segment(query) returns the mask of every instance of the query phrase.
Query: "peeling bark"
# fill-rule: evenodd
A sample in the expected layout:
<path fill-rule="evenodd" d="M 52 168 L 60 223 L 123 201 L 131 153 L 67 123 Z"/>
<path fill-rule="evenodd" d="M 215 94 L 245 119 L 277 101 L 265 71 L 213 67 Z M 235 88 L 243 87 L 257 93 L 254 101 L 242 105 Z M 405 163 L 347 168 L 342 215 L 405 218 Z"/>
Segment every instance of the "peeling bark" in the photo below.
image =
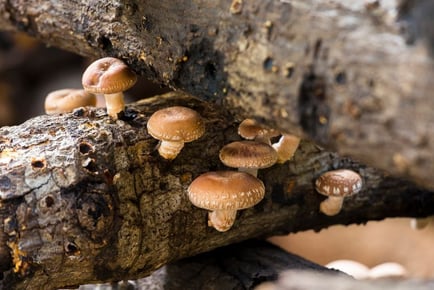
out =
<path fill-rule="evenodd" d="M 432 59 L 423 43 L 433 44 L 431 16 L 434 9 L 430 1 L 401 1 L 400 7 L 393 1 L 379 1 L 378 5 L 367 5 L 365 0 L 343 1 L 296 0 L 290 1 L 245 1 L 235 11 L 228 1 L 178 1 L 176 5 L 169 1 L 140 1 L 134 0 L 112 1 L 14 1 L 0 0 L 0 28 L 25 31 L 49 44 L 89 57 L 114 56 L 122 58 L 137 72 L 163 84 L 182 89 L 202 99 L 224 104 L 231 113 L 241 118 L 251 117 L 287 132 L 301 134 L 331 149 L 360 160 L 370 165 L 410 179 L 426 187 L 434 188 L 434 182 L 430 175 L 434 170 L 434 99 L 430 96 L 434 88 Z"/>
<path fill-rule="evenodd" d="M 303 140 L 292 161 L 259 172 L 258 176 L 266 185 L 266 198 L 253 208 L 239 212 L 233 228 L 223 234 L 207 226 L 207 211 L 193 207 L 185 195 L 188 186 L 195 177 L 204 172 L 225 169 L 218 159 L 218 152 L 225 143 L 240 139 L 237 133 L 237 123 L 224 108 L 200 101 L 182 93 L 170 93 L 129 105 L 118 121 L 112 121 L 102 109 L 80 109 L 71 114 L 37 117 L 17 126 L 0 128 L 0 252 L 3 275 L 3 288 L 57 288 L 101 281 L 116 281 L 141 277 L 149 274 L 166 263 L 250 238 L 313 229 L 318 230 L 333 224 L 359 223 L 396 216 L 425 216 L 434 213 L 434 194 L 404 180 L 392 177 L 380 171 L 323 150 L 311 142 Z M 151 114 L 158 109 L 171 105 L 183 105 L 196 110 L 204 117 L 207 130 L 203 137 L 186 145 L 175 160 L 167 161 L 161 158 L 155 148 L 158 142 L 147 134 L 146 123 Z M 350 167 L 363 177 L 364 187 L 360 193 L 346 199 L 342 212 L 334 217 L 323 216 L 318 210 L 319 204 L 325 198 L 314 191 L 314 180 L 326 170 Z"/>

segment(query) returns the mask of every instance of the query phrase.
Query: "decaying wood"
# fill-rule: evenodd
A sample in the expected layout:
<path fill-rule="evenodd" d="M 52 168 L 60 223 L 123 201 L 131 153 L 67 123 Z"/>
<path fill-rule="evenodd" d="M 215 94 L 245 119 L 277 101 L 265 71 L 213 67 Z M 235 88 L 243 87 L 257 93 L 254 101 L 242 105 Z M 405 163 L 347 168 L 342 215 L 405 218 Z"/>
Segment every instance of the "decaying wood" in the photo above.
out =
<path fill-rule="evenodd" d="M 161 83 L 182 89 L 200 98 L 224 104 L 230 112 L 240 117 L 253 117 L 288 132 L 304 134 L 319 143 L 371 165 L 411 179 L 424 186 L 434 187 L 434 180 L 430 177 L 434 169 L 434 100 L 430 95 L 434 89 L 432 60 L 422 40 L 432 41 L 432 35 L 423 38 L 424 31 L 432 32 L 430 18 L 434 9 L 430 1 L 374 1 L 370 4 L 366 0 L 343 1 L 316 0 L 244 1 L 240 6 L 232 7 L 229 1 L 178 1 L 174 6 L 172 1 L 145 1 L 130 0 L 116 1 L 56 1 L 14 1 L 0 0 L 0 28 L 25 31 L 49 44 L 87 56 L 95 57 L 109 55 L 122 58 L 138 72 Z M 402 2 L 401 8 L 396 7 L 396 2 Z M 414 31 L 423 35 L 419 38 Z"/>
<path fill-rule="evenodd" d="M 181 93 L 171 93 L 129 105 L 125 114 L 116 122 L 109 119 L 103 109 L 79 110 L 71 114 L 56 116 L 39 116 L 18 126 L 0 128 L 0 158 L 0 248 L 4 287 L 27 288 L 55 288 L 102 281 L 113 281 L 143 277 L 168 262 L 254 237 L 312 229 L 318 230 L 333 224 L 359 223 L 392 216 L 424 216 L 434 213 L 434 194 L 403 180 L 392 177 L 377 170 L 323 150 L 311 142 L 303 140 L 292 161 L 258 172 L 266 187 L 266 198 L 254 208 L 239 212 L 234 227 L 223 234 L 207 226 L 207 211 L 193 207 L 186 197 L 186 190 L 191 181 L 201 173 L 225 168 L 218 159 L 218 152 L 223 145 L 238 138 L 237 123 L 223 108 L 203 102 Z M 157 142 L 146 133 L 146 122 L 150 115 L 159 108 L 177 104 L 190 107 L 198 111 L 205 119 L 207 131 L 200 140 L 187 144 L 178 157 L 172 161 L 163 160 L 155 149 Z M 337 168 L 351 168 L 360 173 L 364 181 L 364 188 L 358 195 L 348 198 L 341 213 L 333 217 L 326 217 L 318 211 L 319 203 L 325 198 L 314 192 L 314 179 L 325 171 Z"/>

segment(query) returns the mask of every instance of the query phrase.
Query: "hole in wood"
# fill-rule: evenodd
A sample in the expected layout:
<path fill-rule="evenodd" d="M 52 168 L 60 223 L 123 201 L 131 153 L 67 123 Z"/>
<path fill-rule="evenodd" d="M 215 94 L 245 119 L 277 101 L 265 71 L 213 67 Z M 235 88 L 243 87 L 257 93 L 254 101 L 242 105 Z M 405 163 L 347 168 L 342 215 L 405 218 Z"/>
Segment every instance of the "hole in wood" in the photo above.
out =
<path fill-rule="evenodd" d="M 45 159 L 34 159 L 31 161 L 31 165 L 33 169 L 37 169 L 38 170 L 42 169 L 46 167 L 46 163 Z"/>
<path fill-rule="evenodd" d="M 94 151 L 94 149 L 92 145 L 86 142 L 81 142 L 79 145 L 79 151 L 80 153 L 85 155 L 90 153 Z"/>
<path fill-rule="evenodd" d="M 49 196 L 48 195 L 45 199 L 46 208 L 47 206 L 48 208 L 54 205 L 54 201 L 53 197 Z"/>
<path fill-rule="evenodd" d="M 90 158 L 83 167 L 88 171 L 95 174 L 98 173 L 98 168 L 96 163 L 95 160 L 91 159 Z"/>

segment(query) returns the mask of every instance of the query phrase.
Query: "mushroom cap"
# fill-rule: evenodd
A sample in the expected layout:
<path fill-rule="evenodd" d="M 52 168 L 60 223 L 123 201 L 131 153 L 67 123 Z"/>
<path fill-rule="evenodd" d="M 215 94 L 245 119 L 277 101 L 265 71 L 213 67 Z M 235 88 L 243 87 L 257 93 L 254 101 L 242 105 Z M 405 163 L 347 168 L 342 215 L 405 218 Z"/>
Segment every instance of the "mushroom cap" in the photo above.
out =
<path fill-rule="evenodd" d="M 251 140 L 255 139 L 258 136 L 262 136 L 275 137 L 281 134 L 278 130 L 264 126 L 260 124 L 256 121 L 253 119 L 244 119 L 239 125 L 238 130 L 238 134 L 242 137 L 246 139 Z"/>
<path fill-rule="evenodd" d="M 224 146 L 220 151 L 219 156 L 221 161 L 227 166 L 235 168 L 266 168 L 271 166 L 275 164 L 277 160 L 277 153 L 272 146 L 261 142 L 251 141 L 235 141 Z"/>
<path fill-rule="evenodd" d="M 202 174 L 193 181 L 188 188 L 188 197 L 193 204 L 198 207 L 210 210 L 235 210 L 248 208 L 253 206 L 260 202 L 263 198 L 265 193 L 265 188 L 263 182 L 257 178 L 245 172 L 233 171 L 216 171 Z"/>
<path fill-rule="evenodd" d="M 87 91 L 93 93 L 112 94 L 121 92 L 126 90 L 133 86 L 137 79 L 135 74 L 124 62 L 119 59 L 111 57 L 106 57 L 97 60 L 90 64 L 83 74 L 82 81 L 83 88 Z"/>
<path fill-rule="evenodd" d="M 361 176 L 357 173 L 351 170 L 347 169 L 339 169 L 337 170 L 329 171 L 320 176 L 316 181 L 315 184 L 316 189 L 320 194 L 328 196 L 335 196 L 342 197 L 358 193 L 362 187 L 362 180 Z"/>
<path fill-rule="evenodd" d="M 174 106 L 159 110 L 153 113 L 147 123 L 148 134 L 159 140 L 170 141 L 176 141 L 191 142 L 201 137 L 205 131 L 205 126 L 202 117 L 194 110 L 180 106 Z"/>
<path fill-rule="evenodd" d="M 76 108 L 86 106 L 96 106 L 96 97 L 94 94 L 87 92 L 82 89 L 60 89 L 62 90 L 57 90 L 50 93 L 46 96 L 44 105 L 46 114 L 66 113 L 72 111 Z"/>

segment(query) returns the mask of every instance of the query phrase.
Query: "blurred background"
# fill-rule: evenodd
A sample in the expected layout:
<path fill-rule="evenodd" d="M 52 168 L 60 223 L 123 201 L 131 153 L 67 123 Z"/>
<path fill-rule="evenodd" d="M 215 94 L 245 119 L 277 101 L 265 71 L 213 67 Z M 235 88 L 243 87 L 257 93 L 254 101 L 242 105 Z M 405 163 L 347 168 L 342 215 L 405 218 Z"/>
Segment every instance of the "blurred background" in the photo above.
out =
<path fill-rule="evenodd" d="M 303 232 L 282 237 L 274 237 L 269 240 L 286 250 L 323 265 L 338 259 L 347 259 L 357 261 L 369 267 L 386 262 L 393 262 L 401 264 L 407 272 L 406 277 L 427 278 L 434 278 L 434 226 L 432 222 L 425 228 L 421 230 L 410 229 L 410 219 L 399 218 L 378 222 L 370 222 L 366 225 L 342 226 L 335 226 L 317 233 L 311 231 Z M 81 75 L 91 60 L 86 59 L 74 54 L 54 48 L 48 47 L 25 35 L 0 32 L 0 126 L 19 124 L 36 115 L 44 114 L 43 108 L 45 96 L 51 91 L 66 88 L 81 88 Z M 140 76 L 137 84 L 126 93 L 127 102 L 155 95 L 168 91 L 168 89 L 148 81 Z"/>
<path fill-rule="evenodd" d="M 410 226 L 411 218 L 394 218 L 381 221 L 372 221 L 364 225 L 357 225 L 343 226 L 339 225 L 324 229 L 317 233 L 310 231 L 270 238 L 270 241 L 286 250 L 322 265 L 338 260 L 352 260 L 372 268 L 380 264 L 392 262 L 402 265 L 407 274 L 402 278 L 434 278 L 434 224 L 432 220 L 425 228 L 416 230 Z"/>

